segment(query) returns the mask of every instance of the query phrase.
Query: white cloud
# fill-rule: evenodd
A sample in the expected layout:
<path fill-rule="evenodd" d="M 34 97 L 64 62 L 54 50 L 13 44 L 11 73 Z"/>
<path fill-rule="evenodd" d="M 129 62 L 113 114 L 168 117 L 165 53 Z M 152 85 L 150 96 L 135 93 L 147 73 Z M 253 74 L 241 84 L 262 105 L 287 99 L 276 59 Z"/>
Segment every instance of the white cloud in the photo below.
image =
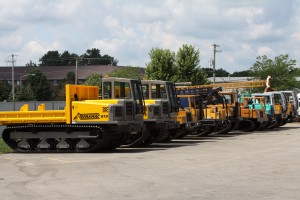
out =
<path fill-rule="evenodd" d="M 294 33 L 289 37 L 293 40 L 300 41 L 300 32 L 296 32 Z"/>
<path fill-rule="evenodd" d="M 258 47 L 257 51 L 257 55 L 260 56 L 265 55 L 270 56 L 274 56 L 275 54 L 275 53 L 270 47 L 266 46 L 260 46 L 262 47 Z"/>
<path fill-rule="evenodd" d="M 248 17 L 246 18 L 257 16 L 255 15 L 260 15 L 264 13 L 264 9 L 260 7 L 241 7 L 237 8 L 233 8 L 229 9 L 228 10 L 224 12 L 224 16 L 236 18 L 243 17 Z"/>
<path fill-rule="evenodd" d="M 0 37 L 0 40 L 1 48 L 5 49 L 16 50 L 21 48 L 23 44 L 24 38 L 23 40 L 22 36 L 16 33 L 16 34 L 7 35 L 3 37 Z"/>
<path fill-rule="evenodd" d="M 124 0 L 107 1 L 103 0 L 91 0 L 87 1 L 75 0 L 71 2 L 56 0 L 48 1 L 18 0 L 0 1 L 1 6 L 0 11 L 0 65 L 6 66 L 5 59 L 12 54 L 19 54 L 18 65 L 25 65 L 30 59 L 36 62 L 49 50 L 67 51 L 82 54 L 89 48 L 99 48 L 102 54 L 109 54 L 119 60 L 119 65 L 127 65 L 144 66 L 149 60 L 149 52 L 151 48 L 156 47 L 177 51 L 183 44 L 191 44 L 200 50 L 201 65 L 205 68 L 212 57 L 212 44 L 217 43 L 223 52 L 217 55 L 217 65 L 228 71 L 247 70 L 257 55 L 265 54 L 275 56 L 283 52 L 296 56 L 299 49 L 295 42 L 300 42 L 300 4 L 295 1 L 288 3 L 278 0 L 272 2 L 247 0 L 239 1 L 205 0 L 190 0 L 189 2 L 180 0 L 154 0 L 150 1 Z"/>
<path fill-rule="evenodd" d="M 36 41 L 29 41 L 25 46 L 23 50 L 26 52 L 30 54 L 36 55 L 40 55 L 45 53 L 46 51 L 50 50 L 50 49 L 44 46 Z"/>
<path fill-rule="evenodd" d="M 248 44 L 242 44 L 241 47 L 243 52 L 252 54 L 253 52 L 254 54 L 254 51 L 250 45 Z"/>
<path fill-rule="evenodd" d="M 106 16 L 104 20 L 104 24 L 109 28 L 117 28 L 115 29 L 119 28 L 120 24 L 119 20 L 115 18 L 110 15 L 108 16 Z"/>
<path fill-rule="evenodd" d="M 158 7 L 153 6 L 150 4 L 144 4 L 140 2 L 136 2 L 132 1 L 132 3 L 126 4 L 123 7 L 123 15 L 124 17 L 128 17 L 131 20 L 137 22 L 141 22 L 150 23 L 154 21 L 161 21 L 167 19 L 169 11 L 168 9 L 163 9 L 163 7 L 156 6 Z"/>
<path fill-rule="evenodd" d="M 249 26 L 250 31 L 248 33 L 248 37 L 251 39 L 258 39 L 260 37 L 268 35 L 272 30 L 272 23 L 268 23 L 266 24 L 250 24 L 250 28 Z"/>
<path fill-rule="evenodd" d="M 117 39 L 111 39 L 113 40 L 108 39 L 104 39 L 102 40 L 96 40 L 91 44 L 89 48 L 96 48 L 100 49 L 102 55 L 107 54 L 113 56 L 115 56 L 118 52 L 123 50 L 125 48 L 123 47 L 124 41 Z"/>

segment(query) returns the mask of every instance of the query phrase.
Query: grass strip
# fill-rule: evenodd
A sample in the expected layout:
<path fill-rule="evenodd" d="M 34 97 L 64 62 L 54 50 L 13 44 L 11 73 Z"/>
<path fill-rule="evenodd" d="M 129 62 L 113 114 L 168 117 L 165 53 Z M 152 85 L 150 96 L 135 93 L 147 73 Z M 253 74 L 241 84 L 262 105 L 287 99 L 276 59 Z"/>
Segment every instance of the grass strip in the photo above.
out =
<path fill-rule="evenodd" d="M 9 153 L 14 151 L 10 148 L 10 147 L 5 144 L 2 138 L 0 140 L 0 154 L 5 153 Z"/>

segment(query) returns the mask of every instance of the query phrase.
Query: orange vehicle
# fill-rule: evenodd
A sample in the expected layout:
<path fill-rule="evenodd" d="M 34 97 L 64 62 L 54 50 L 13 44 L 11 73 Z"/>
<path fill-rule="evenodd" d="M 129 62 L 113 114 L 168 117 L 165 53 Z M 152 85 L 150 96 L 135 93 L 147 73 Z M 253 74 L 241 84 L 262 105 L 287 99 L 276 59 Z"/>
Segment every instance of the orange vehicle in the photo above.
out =
<path fill-rule="evenodd" d="M 207 135 L 213 133 L 225 133 L 229 131 L 231 127 L 231 123 L 228 119 L 228 114 L 226 111 L 225 104 L 223 108 L 213 105 L 214 99 L 217 98 L 223 98 L 219 93 L 219 89 L 213 89 L 209 87 L 207 88 L 197 88 L 197 86 L 190 86 L 186 87 L 177 87 L 177 93 L 180 100 L 181 106 L 185 109 L 191 111 L 193 121 L 199 124 L 198 128 L 191 134 L 201 136 Z"/>

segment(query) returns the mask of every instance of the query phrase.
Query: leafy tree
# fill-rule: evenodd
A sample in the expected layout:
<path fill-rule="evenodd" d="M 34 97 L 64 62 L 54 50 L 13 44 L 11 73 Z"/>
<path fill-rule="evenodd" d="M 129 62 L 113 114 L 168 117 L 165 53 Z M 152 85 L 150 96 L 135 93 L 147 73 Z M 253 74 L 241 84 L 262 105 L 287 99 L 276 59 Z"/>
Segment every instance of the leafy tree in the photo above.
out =
<path fill-rule="evenodd" d="M 300 68 L 295 68 L 295 71 L 294 72 L 296 76 L 300 76 Z"/>
<path fill-rule="evenodd" d="M 298 86 L 295 77 L 298 74 L 294 73 L 295 70 L 296 60 L 291 59 L 290 60 L 288 55 L 281 55 L 274 58 L 274 60 L 270 59 L 265 55 L 264 56 L 260 56 L 255 59 L 257 59 L 256 61 L 251 68 L 250 67 L 252 76 L 256 78 L 265 80 L 269 74 L 272 78 L 271 83 L 271 87 L 276 90 L 281 90 L 292 89 Z"/>
<path fill-rule="evenodd" d="M 76 58 L 78 58 L 78 65 L 117 65 L 118 61 L 118 60 L 108 55 L 101 56 L 100 51 L 99 49 L 93 48 L 92 49 L 88 49 L 85 53 L 80 56 L 74 53 L 70 53 L 69 51 L 65 51 L 61 54 L 57 51 L 49 51 L 40 58 L 39 62 L 40 60 L 39 66 L 72 66 L 76 65 Z"/>
<path fill-rule="evenodd" d="M 236 71 L 234 72 L 229 76 L 234 77 L 246 77 L 253 76 L 251 74 L 251 70 L 245 70 L 243 71 Z"/>
<path fill-rule="evenodd" d="M 99 63 L 99 61 L 101 58 L 100 50 L 95 48 L 91 48 L 93 49 L 88 49 L 87 48 L 86 53 L 84 53 L 81 57 L 85 59 L 82 62 L 87 65 L 95 65 Z"/>
<path fill-rule="evenodd" d="M 23 87 L 21 91 L 19 91 L 16 95 L 16 99 L 19 101 L 28 101 L 35 100 L 33 91 L 30 85 L 27 85 Z"/>
<path fill-rule="evenodd" d="M 61 64 L 60 55 L 58 51 L 49 51 L 43 56 L 41 56 L 43 57 L 39 59 L 40 63 L 39 65 L 42 66 L 61 66 Z"/>
<path fill-rule="evenodd" d="M 206 73 L 208 77 L 212 77 L 213 75 L 213 69 L 211 68 L 202 68 L 202 70 Z"/>
<path fill-rule="evenodd" d="M 221 68 L 216 70 L 215 71 L 215 76 L 218 77 L 227 77 L 230 73 L 225 70 Z M 211 68 L 202 68 L 203 71 L 205 71 L 208 77 L 213 77 L 213 69 Z"/>
<path fill-rule="evenodd" d="M 93 74 L 89 75 L 86 79 L 86 80 L 84 84 L 87 85 L 96 86 L 100 86 L 102 81 L 103 76 L 100 74 Z"/>
<path fill-rule="evenodd" d="M 203 84 L 207 83 L 206 75 L 205 72 L 200 69 L 200 59 L 199 50 L 197 50 L 191 45 L 184 44 L 178 51 L 176 55 L 176 64 L 175 62 L 176 70 L 176 81 L 181 82 L 185 82 L 192 81 L 193 84 Z"/>
<path fill-rule="evenodd" d="M 0 101 L 10 100 L 9 99 L 11 91 L 11 87 L 7 81 L 8 80 L 0 80 Z"/>
<path fill-rule="evenodd" d="M 86 54 L 85 52 L 82 56 L 81 54 L 82 62 L 85 65 L 117 65 L 118 61 L 119 60 L 113 59 L 115 58 L 108 55 L 101 56 L 100 51 L 99 49 L 93 48 L 91 49 L 87 49 Z"/>
<path fill-rule="evenodd" d="M 192 84 L 196 85 L 209 84 L 209 79 L 208 81 L 206 73 L 200 68 L 198 68 L 195 70 L 195 74 L 191 77 L 190 82 L 191 80 Z"/>
<path fill-rule="evenodd" d="M 75 84 L 76 73 L 73 71 L 69 71 L 71 72 L 68 72 L 65 79 L 66 79 L 65 82 L 65 83 L 70 84 Z"/>
<path fill-rule="evenodd" d="M 76 64 L 76 58 L 80 57 L 77 54 L 73 53 L 69 53 L 68 51 L 64 51 L 60 56 L 60 65 L 63 66 L 75 66 Z"/>
<path fill-rule="evenodd" d="M 30 62 L 25 64 L 26 67 L 36 67 L 37 65 L 38 64 L 34 63 L 31 59 Z"/>
<path fill-rule="evenodd" d="M 79 57 L 77 54 L 73 53 L 69 53 L 69 51 L 65 51 L 61 54 L 57 51 L 49 51 L 39 60 L 40 62 L 39 66 L 74 66 L 76 61 L 75 57 Z"/>
<path fill-rule="evenodd" d="M 190 81 L 193 76 L 195 75 L 196 71 L 199 66 L 200 61 L 199 50 L 196 50 L 193 46 L 185 44 L 178 50 L 178 51 L 176 55 L 176 62 L 175 64 L 177 73 L 176 74 L 177 81 L 182 82 Z"/>
<path fill-rule="evenodd" d="M 230 73 L 225 70 L 221 68 L 219 69 L 217 69 L 216 72 L 216 77 L 227 77 Z"/>
<path fill-rule="evenodd" d="M 138 79 L 142 79 L 144 75 L 144 71 L 143 68 L 137 67 L 128 66 L 126 67 L 120 68 L 115 70 L 110 73 L 109 74 L 110 77 L 116 77 L 125 78 Z"/>
<path fill-rule="evenodd" d="M 61 101 L 65 100 L 65 90 L 66 92 L 65 88 L 66 82 L 66 78 L 64 78 L 58 85 L 58 86 L 54 92 L 55 94 L 55 100 L 57 101 Z"/>
<path fill-rule="evenodd" d="M 75 77 L 76 75 L 74 71 L 71 71 L 66 74 L 66 77 L 63 78 L 62 81 L 60 81 L 55 91 L 54 90 L 55 94 L 55 100 L 65 100 L 65 90 L 66 84 L 75 84 Z"/>
<path fill-rule="evenodd" d="M 23 88 L 27 89 L 29 92 L 28 86 L 32 91 L 32 95 L 28 96 L 29 100 L 43 101 L 52 100 L 54 97 L 51 87 L 48 81 L 46 76 L 38 69 L 36 69 L 29 72 L 35 76 L 28 76 L 22 89 L 23 91 Z"/>
<path fill-rule="evenodd" d="M 117 66 L 118 62 L 118 61 L 117 59 L 113 59 L 115 58 L 108 55 L 103 55 L 101 59 L 102 59 L 101 62 L 102 65 L 110 65 Z"/>
<path fill-rule="evenodd" d="M 152 48 L 149 53 L 150 57 L 150 62 L 146 64 L 146 75 L 147 79 L 153 79 L 160 80 L 171 81 L 175 79 L 176 71 L 174 64 L 175 62 L 175 53 L 167 49 L 156 48 L 154 49 Z"/>

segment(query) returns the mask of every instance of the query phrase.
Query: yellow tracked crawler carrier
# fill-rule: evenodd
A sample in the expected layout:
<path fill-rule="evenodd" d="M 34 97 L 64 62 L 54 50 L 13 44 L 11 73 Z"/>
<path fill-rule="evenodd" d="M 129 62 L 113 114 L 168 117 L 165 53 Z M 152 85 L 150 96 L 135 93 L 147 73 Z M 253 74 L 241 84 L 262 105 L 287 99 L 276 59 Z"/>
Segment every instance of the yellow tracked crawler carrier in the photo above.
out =
<path fill-rule="evenodd" d="M 142 137 L 143 115 L 143 101 L 140 81 L 120 78 L 103 78 L 102 83 L 102 99 L 99 99 L 99 88 L 95 86 L 71 85 L 66 85 L 66 105 L 65 110 L 45 110 L 45 105 L 40 105 L 37 110 L 29 111 L 28 106 L 24 105 L 19 111 L 0 112 L 0 125 L 6 125 L 7 127 L 3 132 L 3 140 L 13 149 L 18 152 L 89 152 L 101 150 L 109 150 L 118 147 L 134 135 L 137 141 Z"/>
<path fill-rule="evenodd" d="M 223 103 L 223 96 L 219 94 L 219 89 L 213 89 L 210 87 L 202 88 L 204 87 L 191 86 L 187 86 L 183 87 L 177 87 L 178 96 L 180 99 L 181 106 L 188 110 L 192 113 L 192 120 L 199 125 L 195 128 L 195 131 L 191 132 L 193 135 L 202 136 L 207 135 L 214 132 L 217 133 L 226 133 L 231 128 L 231 124 L 228 119 L 228 114 L 225 108 L 227 107 L 224 103 L 223 107 L 215 105 L 216 98 L 220 99 Z"/>
<path fill-rule="evenodd" d="M 177 121 L 178 104 L 175 89 L 174 83 L 169 81 L 151 80 L 142 80 L 142 87 L 143 95 L 145 99 L 145 107 L 144 122 L 146 126 L 146 130 L 143 135 L 145 144 L 149 144 L 155 142 L 167 142 L 171 140 L 175 132 L 179 128 L 179 124 Z"/>

